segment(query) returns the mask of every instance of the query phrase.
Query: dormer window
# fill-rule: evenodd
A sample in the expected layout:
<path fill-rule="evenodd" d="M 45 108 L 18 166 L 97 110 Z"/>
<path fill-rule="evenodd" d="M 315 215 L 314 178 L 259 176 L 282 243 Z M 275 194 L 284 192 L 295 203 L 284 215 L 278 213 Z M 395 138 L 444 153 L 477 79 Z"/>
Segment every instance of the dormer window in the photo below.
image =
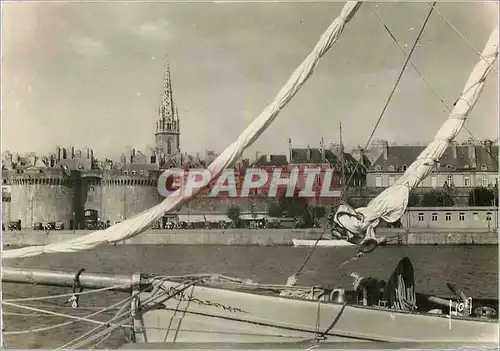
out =
<path fill-rule="evenodd" d="M 135 175 L 137 173 L 136 170 L 132 170 L 132 174 Z"/>
<path fill-rule="evenodd" d="M 144 175 L 144 171 L 142 170 L 140 170 L 139 173 L 140 175 Z"/>
<path fill-rule="evenodd" d="M 466 163 L 464 166 L 465 169 L 468 169 L 469 167 L 468 163 L 467 165 Z"/>
<path fill-rule="evenodd" d="M 486 171 L 487 169 L 487 168 L 486 164 L 482 164 L 481 167 L 481 171 Z"/>
<path fill-rule="evenodd" d="M 407 165 L 403 165 L 402 170 L 405 171 L 407 170 Z"/>
<path fill-rule="evenodd" d="M 388 169 L 388 170 L 392 172 L 395 171 L 395 167 L 392 165 L 390 165 Z"/>
<path fill-rule="evenodd" d="M 380 172 L 382 169 L 380 165 L 378 165 L 375 167 L 375 171 L 376 171 Z"/>
<path fill-rule="evenodd" d="M 128 175 L 129 171 L 127 170 L 126 169 L 123 173 L 126 175 Z"/>

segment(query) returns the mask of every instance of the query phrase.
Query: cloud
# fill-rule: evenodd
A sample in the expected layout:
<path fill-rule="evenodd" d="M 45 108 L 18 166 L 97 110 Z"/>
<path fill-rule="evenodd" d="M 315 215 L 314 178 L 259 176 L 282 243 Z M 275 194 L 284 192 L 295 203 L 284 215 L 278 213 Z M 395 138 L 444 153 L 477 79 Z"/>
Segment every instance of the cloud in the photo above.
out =
<path fill-rule="evenodd" d="M 170 34 L 170 30 L 169 22 L 165 20 L 158 20 L 158 21 L 142 23 L 137 27 L 134 28 L 133 32 L 137 35 L 145 38 L 158 39 L 164 39 Z"/>
<path fill-rule="evenodd" d="M 80 38 L 75 38 L 71 39 L 71 43 L 75 51 L 80 55 L 93 57 L 100 56 L 106 53 L 106 49 L 102 41 L 101 41 L 86 37 L 82 37 Z"/>

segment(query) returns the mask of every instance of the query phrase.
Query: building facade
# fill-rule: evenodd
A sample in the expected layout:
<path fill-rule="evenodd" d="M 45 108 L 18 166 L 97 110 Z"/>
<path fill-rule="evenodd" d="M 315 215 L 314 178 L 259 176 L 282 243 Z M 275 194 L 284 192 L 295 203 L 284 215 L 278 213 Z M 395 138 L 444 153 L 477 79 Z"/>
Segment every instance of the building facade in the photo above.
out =
<path fill-rule="evenodd" d="M 327 148 L 313 148 L 309 147 L 303 148 L 293 148 L 290 141 L 289 150 L 289 155 L 260 155 L 252 167 L 264 169 L 268 174 L 268 182 L 257 191 L 258 196 L 266 196 L 269 192 L 271 185 L 272 175 L 278 168 L 281 172 L 281 178 L 290 178 L 290 172 L 293 170 L 298 170 L 296 186 L 296 191 L 305 189 L 308 175 L 307 170 L 315 169 L 320 171 L 313 181 L 312 188 L 314 196 L 304 198 L 307 203 L 329 205 L 338 202 L 338 197 L 324 197 L 320 196 L 322 189 L 327 188 L 332 191 L 340 191 L 344 188 L 347 181 L 350 181 L 350 186 L 358 187 L 364 184 L 366 176 L 366 159 L 363 155 L 361 160 L 357 160 L 354 156 L 348 153 L 344 152 L 342 147 L 338 145 L 331 145 Z M 284 186 L 278 187 L 277 198 L 284 196 L 286 190 Z"/>
<path fill-rule="evenodd" d="M 469 190 L 475 187 L 493 188 L 498 185 L 498 145 L 488 141 L 478 144 L 470 140 L 466 143 L 459 146 L 456 142 L 449 146 L 437 164 L 435 170 L 419 184 L 419 188 L 439 188 L 446 187 Z M 377 141 L 373 148 L 378 150 L 366 178 L 366 186 L 372 188 L 386 188 L 394 184 L 404 173 L 411 164 L 426 147 L 420 146 L 389 146 L 387 142 Z"/>
<path fill-rule="evenodd" d="M 407 209 L 401 219 L 402 228 L 427 229 L 481 229 L 498 230 L 498 208 L 494 207 L 415 207 Z"/>

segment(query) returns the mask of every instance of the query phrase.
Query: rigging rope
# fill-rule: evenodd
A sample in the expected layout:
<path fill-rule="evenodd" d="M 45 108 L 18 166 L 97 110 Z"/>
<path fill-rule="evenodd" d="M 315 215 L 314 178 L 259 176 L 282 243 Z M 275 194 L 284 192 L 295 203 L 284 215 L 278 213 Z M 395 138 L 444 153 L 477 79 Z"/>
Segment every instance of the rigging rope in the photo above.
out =
<path fill-rule="evenodd" d="M 419 32 L 413 44 L 409 53 L 406 58 L 398 76 L 395 83 L 381 112 L 375 124 L 364 148 L 365 149 L 368 147 L 388 107 L 405 71 L 407 66 L 414 51 L 421 37 L 431 15 L 433 11 L 434 7 L 431 7 Z M 308 256 L 306 258 L 304 262 L 297 272 L 291 277 L 289 279 L 293 277 L 298 277 L 301 273 L 304 268 L 311 257 L 317 246 L 319 242 L 322 238 L 324 233 L 322 233 L 316 241 Z M 344 197 L 347 189 L 360 163 L 361 157 L 356 164 L 353 171 L 350 175 L 347 182 L 345 183 L 341 193 L 341 201 Z M 354 257 L 358 258 L 359 253 Z"/>
<path fill-rule="evenodd" d="M 436 8 L 436 2 L 432 3 L 427 3 L 428 5 L 432 7 L 445 22 L 463 39 L 479 56 L 481 58 L 486 61 L 481 52 L 475 48 L 475 47 L 448 19 Z M 492 66 L 492 70 L 493 70 L 498 73 L 496 67 Z"/>
<path fill-rule="evenodd" d="M 426 78 L 411 60 L 409 62 L 415 71 L 420 77 L 424 83 L 428 86 L 437 98 L 443 105 L 447 110 L 450 114 L 452 111 L 452 109 L 439 94 L 435 88 L 430 84 Z M 406 55 L 405 51 L 398 41 L 395 36 L 392 32 L 388 27 L 388 26 L 382 19 L 379 15 L 374 7 L 369 3 L 367 3 L 385 29 L 398 47 L 403 54 Z M 491 157 L 498 163 L 498 158 L 483 145 L 479 141 L 465 125 L 464 128 L 476 143 L 482 147 L 488 154 Z M 480 57 L 483 58 L 481 54 L 480 53 Z M 436 12 L 438 10 L 435 8 Z"/>
<path fill-rule="evenodd" d="M 55 325 L 44 327 L 29 330 L 21 331 L 3 332 L 4 335 L 10 335 L 23 334 L 41 332 L 50 330 L 58 328 L 72 324 L 80 320 L 72 320 L 67 322 L 66 322 Z M 83 317 L 85 319 L 92 317 L 105 312 L 109 310 L 113 309 L 121 304 L 129 303 L 129 301 L 134 297 L 130 296 L 114 304 L 99 311 L 94 312 Z M 47 310 L 40 310 L 44 312 Z M 66 317 L 66 315 L 63 316 Z"/>
<path fill-rule="evenodd" d="M 107 291 L 114 290 L 128 286 L 128 284 L 122 284 L 120 285 L 116 285 L 114 286 L 97 289 L 80 292 L 71 293 L 55 295 L 50 295 L 34 297 L 23 298 L 9 299 L 4 299 L 2 303 L 5 302 L 11 302 L 32 301 L 36 301 L 50 299 L 60 298 L 64 297 L 81 296 L 81 295 L 97 293 Z"/>

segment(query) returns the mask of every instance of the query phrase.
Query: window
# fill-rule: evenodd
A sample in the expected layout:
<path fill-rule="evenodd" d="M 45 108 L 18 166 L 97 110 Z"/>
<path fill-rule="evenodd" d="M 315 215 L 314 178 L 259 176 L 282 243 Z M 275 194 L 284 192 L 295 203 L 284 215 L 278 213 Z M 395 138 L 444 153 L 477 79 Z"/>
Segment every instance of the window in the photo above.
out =
<path fill-rule="evenodd" d="M 459 221 L 464 221 L 465 219 L 465 213 L 459 213 Z"/>
<path fill-rule="evenodd" d="M 392 165 L 390 165 L 388 169 L 388 170 L 392 172 L 395 171 L 395 167 Z"/>
<path fill-rule="evenodd" d="M 135 175 L 136 174 L 136 170 L 132 170 L 132 174 Z"/>
<path fill-rule="evenodd" d="M 128 170 L 124 170 L 126 171 L 122 172 L 126 175 L 128 175 L 129 171 L 128 173 Z"/>
<path fill-rule="evenodd" d="M 473 220 L 476 221 L 478 220 L 478 213 L 473 213 L 472 216 Z"/>
<path fill-rule="evenodd" d="M 144 170 L 140 170 L 139 173 L 140 175 L 144 175 Z"/>
<path fill-rule="evenodd" d="M 436 176 L 432 176 L 431 179 L 431 187 L 435 188 L 436 186 L 437 188 L 437 178 Z"/>
<path fill-rule="evenodd" d="M 487 169 L 487 168 L 486 164 L 482 164 L 481 167 L 481 171 L 486 171 Z"/>
<path fill-rule="evenodd" d="M 407 165 L 403 165 L 402 170 L 405 171 L 406 171 L 407 167 Z"/>
<path fill-rule="evenodd" d="M 468 169 L 469 167 L 468 163 L 467 165 L 466 163 L 464 166 L 465 169 Z"/>
<path fill-rule="evenodd" d="M 452 217 L 451 214 L 452 213 L 446 213 L 445 218 L 446 221 L 449 222 L 450 222 Z"/>
<path fill-rule="evenodd" d="M 438 214 L 436 213 L 432 213 L 432 221 L 434 222 L 438 221 Z"/>
<path fill-rule="evenodd" d="M 447 182 L 450 187 L 453 183 L 453 177 L 452 175 L 448 175 L 447 178 Z"/>
<path fill-rule="evenodd" d="M 169 154 L 169 156 L 172 152 L 172 141 L 170 140 L 168 140 L 167 147 L 167 154 Z"/>
<path fill-rule="evenodd" d="M 382 187 L 382 178 L 381 176 L 377 176 L 376 178 L 376 182 L 375 186 L 378 187 Z"/>
<path fill-rule="evenodd" d="M 482 185 L 483 187 L 487 187 L 488 185 L 488 179 L 487 177 L 483 177 L 482 180 Z"/>
<path fill-rule="evenodd" d="M 420 222 L 424 221 L 424 213 L 419 213 L 418 215 L 418 219 Z"/>
<path fill-rule="evenodd" d="M 379 165 L 378 165 L 375 167 L 375 171 L 379 171 L 378 172 L 382 170 L 381 166 Z"/>
<path fill-rule="evenodd" d="M 389 186 L 395 185 L 394 184 L 395 180 L 394 177 L 389 177 Z"/>
<path fill-rule="evenodd" d="M 471 185 L 471 180 L 469 176 L 465 176 L 464 179 L 464 186 L 466 187 L 470 187 Z"/>
<path fill-rule="evenodd" d="M 491 212 L 487 212 L 486 215 L 486 219 L 487 221 L 491 221 L 492 217 L 491 219 Z"/>

